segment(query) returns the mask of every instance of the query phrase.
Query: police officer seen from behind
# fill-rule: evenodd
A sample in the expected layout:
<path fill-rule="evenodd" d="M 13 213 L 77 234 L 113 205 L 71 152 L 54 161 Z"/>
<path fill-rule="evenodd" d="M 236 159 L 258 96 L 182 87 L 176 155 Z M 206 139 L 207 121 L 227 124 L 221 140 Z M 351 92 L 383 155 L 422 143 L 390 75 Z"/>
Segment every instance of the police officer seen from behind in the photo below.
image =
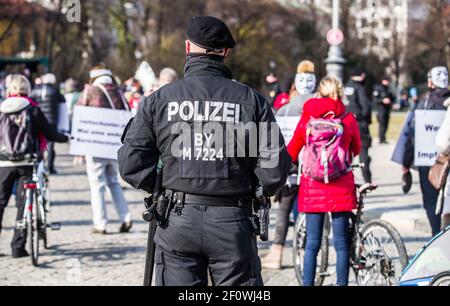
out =
<path fill-rule="evenodd" d="M 377 104 L 378 112 L 377 116 L 379 124 L 379 134 L 380 144 L 387 144 L 386 138 L 386 134 L 388 129 L 390 117 L 391 110 L 393 105 L 395 101 L 395 97 L 391 92 L 389 87 L 390 85 L 390 81 L 388 77 L 383 77 L 381 83 L 376 85 L 373 92 L 373 102 L 376 106 Z"/>
<path fill-rule="evenodd" d="M 360 68 L 354 68 L 351 72 L 351 79 L 345 86 L 346 106 L 348 112 L 352 112 L 356 117 L 358 122 L 361 136 L 362 145 L 362 149 L 360 153 L 360 161 L 366 166 L 362 169 L 363 177 L 366 183 L 372 183 L 372 177 L 370 169 L 370 165 L 371 159 L 368 152 L 372 142 L 372 140 L 369 129 L 369 125 L 371 124 L 371 102 L 367 96 L 364 86 L 366 75 Z"/>
<path fill-rule="evenodd" d="M 156 248 L 155 262 L 156 285 L 208 285 L 208 271 L 214 285 L 236 286 L 241 285 L 263 285 L 260 260 L 257 251 L 256 236 L 249 219 L 252 215 L 251 200 L 258 186 L 263 186 L 267 196 L 272 195 L 285 184 L 291 161 L 280 133 L 270 136 L 268 149 L 264 150 L 258 143 L 256 156 L 228 156 L 225 152 L 229 141 L 234 139 L 233 135 L 222 135 L 227 124 L 256 124 L 259 134 L 270 133 L 273 129 L 261 129 L 261 123 L 275 123 L 274 116 L 268 103 L 263 96 L 251 88 L 233 80 L 231 72 L 224 64 L 224 60 L 235 45 L 232 35 L 226 25 L 219 19 L 212 17 L 194 17 L 188 29 L 186 43 L 187 62 L 185 68 L 185 78 L 163 87 L 144 100 L 136 116 L 124 133 L 124 143 L 118 154 L 122 178 L 133 186 L 151 193 L 154 185 L 158 160 L 160 155 L 163 163 L 163 183 L 166 197 L 170 200 L 168 217 L 157 229 L 155 238 Z M 251 151 L 251 141 L 246 141 L 244 150 Z M 265 165 L 268 159 L 276 162 L 271 166 Z M 275 138 L 279 138 L 274 147 Z"/>

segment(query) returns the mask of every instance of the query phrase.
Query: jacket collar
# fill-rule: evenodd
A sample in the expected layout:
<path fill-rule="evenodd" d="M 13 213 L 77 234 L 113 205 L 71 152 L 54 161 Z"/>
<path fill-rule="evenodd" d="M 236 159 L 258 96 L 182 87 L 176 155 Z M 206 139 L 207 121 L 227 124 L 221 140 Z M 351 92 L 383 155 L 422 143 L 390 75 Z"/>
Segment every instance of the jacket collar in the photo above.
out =
<path fill-rule="evenodd" d="M 187 62 L 185 66 L 185 77 L 197 76 L 204 75 L 208 75 L 221 76 L 227 78 L 232 79 L 232 73 L 224 63 L 224 58 L 219 56 L 218 56 L 192 54 L 187 56 Z"/>
<path fill-rule="evenodd" d="M 435 89 L 430 91 L 430 96 L 445 97 L 450 97 L 450 90 L 449 90 L 446 88 L 437 88 Z"/>

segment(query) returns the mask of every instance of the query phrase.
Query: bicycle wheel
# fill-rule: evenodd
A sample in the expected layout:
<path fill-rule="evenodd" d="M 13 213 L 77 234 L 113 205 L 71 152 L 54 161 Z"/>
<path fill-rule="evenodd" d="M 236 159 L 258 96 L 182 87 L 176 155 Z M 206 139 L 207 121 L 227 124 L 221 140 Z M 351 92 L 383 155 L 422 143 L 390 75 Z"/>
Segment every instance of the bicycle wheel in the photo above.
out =
<path fill-rule="evenodd" d="M 408 257 L 406 249 L 399 232 L 389 223 L 383 220 L 373 220 L 365 225 L 361 233 L 361 244 L 356 252 L 360 253 L 356 257 L 359 267 L 355 269 L 356 281 L 359 286 L 390 286 L 397 285 L 401 276 L 402 272 L 406 267 L 408 263 Z"/>
<path fill-rule="evenodd" d="M 430 282 L 430 286 L 450 286 L 450 271 L 445 271 L 447 272 L 443 272 L 434 277 L 431 283 Z"/>
<path fill-rule="evenodd" d="M 37 201 L 36 192 L 33 190 L 28 190 L 28 207 L 26 208 L 31 208 L 28 219 L 27 226 L 29 245 L 31 258 L 33 266 L 38 266 L 39 252 L 39 227 L 38 222 L 39 222 L 37 205 Z"/>
<path fill-rule="evenodd" d="M 306 217 L 304 214 L 300 214 L 297 219 L 294 229 L 293 250 L 293 256 L 294 268 L 297 280 L 300 286 L 303 286 L 303 270 L 304 258 L 306 243 Z M 328 266 L 329 246 L 329 242 L 328 237 L 325 235 L 323 236 L 321 248 L 318 255 L 318 265 L 316 275 L 315 286 L 322 286 L 325 279 Z"/>

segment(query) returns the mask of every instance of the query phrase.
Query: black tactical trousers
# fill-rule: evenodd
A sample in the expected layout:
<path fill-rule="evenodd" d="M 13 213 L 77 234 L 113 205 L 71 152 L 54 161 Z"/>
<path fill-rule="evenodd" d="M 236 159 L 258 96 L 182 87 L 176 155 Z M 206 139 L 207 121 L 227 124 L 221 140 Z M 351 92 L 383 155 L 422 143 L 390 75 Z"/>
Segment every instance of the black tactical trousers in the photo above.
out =
<path fill-rule="evenodd" d="M 1 224 L 4 209 L 8 203 L 13 191 L 14 185 L 17 182 L 16 198 L 17 214 L 16 220 L 19 221 L 23 219 L 24 208 L 25 204 L 24 191 L 23 186 L 25 181 L 32 177 L 33 168 L 25 166 L 26 167 L 0 167 L 0 232 L 1 230 Z M 26 239 L 26 231 L 16 229 L 11 244 L 13 254 L 21 252 L 25 249 Z"/>
<path fill-rule="evenodd" d="M 362 174 L 364 179 L 366 183 L 371 183 L 372 181 L 372 175 L 370 169 L 371 157 L 370 159 L 369 153 L 369 149 L 371 146 L 372 140 L 369 129 L 369 124 L 365 122 L 360 122 L 359 125 L 360 133 L 362 144 L 362 148 L 359 156 L 360 158 L 360 162 L 364 164 L 365 166 L 362 170 Z"/>
<path fill-rule="evenodd" d="M 158 227 L 155 237 L 156 249 L 155 262 L 156 286 L 208 286 L 208 272 L 209 272 L 212 284 L 218 286 L 262 286 L 261 263 L 258 256 L 256 239 L 249 220 L 250 208 L 226 207 L 209 206 L 186 204 L 179 216 L 172 210 L 167 224 L 163 227 Z"/>
<path fill-rule="evenodd" d="M 385 142 L 386 140 L 386 134 L 389 126 L 390 114 L 391 110 L 390 107 L 386 107 L 380 106 L 380 108 L 378 112 L 379 130 L 379 134 L 380 142 Z"/>

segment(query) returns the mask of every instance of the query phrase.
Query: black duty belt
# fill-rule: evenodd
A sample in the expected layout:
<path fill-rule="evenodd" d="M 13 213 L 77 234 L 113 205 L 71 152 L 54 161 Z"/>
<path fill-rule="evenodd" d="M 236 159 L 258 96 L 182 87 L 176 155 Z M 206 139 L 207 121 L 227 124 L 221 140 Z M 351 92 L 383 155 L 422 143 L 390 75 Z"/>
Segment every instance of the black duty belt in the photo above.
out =
<path fill-rule="evenodd" d="M 191 194 L 186 193 L 182 192 L 178 192 L 174 191 L 173 194 L 173 202 L 176 203 L 180 200 L 182 204 L 201 205 L 209 206 L 228 207 L 250 207 L 251 203 L 251 196 L 211 196 Z"/>

